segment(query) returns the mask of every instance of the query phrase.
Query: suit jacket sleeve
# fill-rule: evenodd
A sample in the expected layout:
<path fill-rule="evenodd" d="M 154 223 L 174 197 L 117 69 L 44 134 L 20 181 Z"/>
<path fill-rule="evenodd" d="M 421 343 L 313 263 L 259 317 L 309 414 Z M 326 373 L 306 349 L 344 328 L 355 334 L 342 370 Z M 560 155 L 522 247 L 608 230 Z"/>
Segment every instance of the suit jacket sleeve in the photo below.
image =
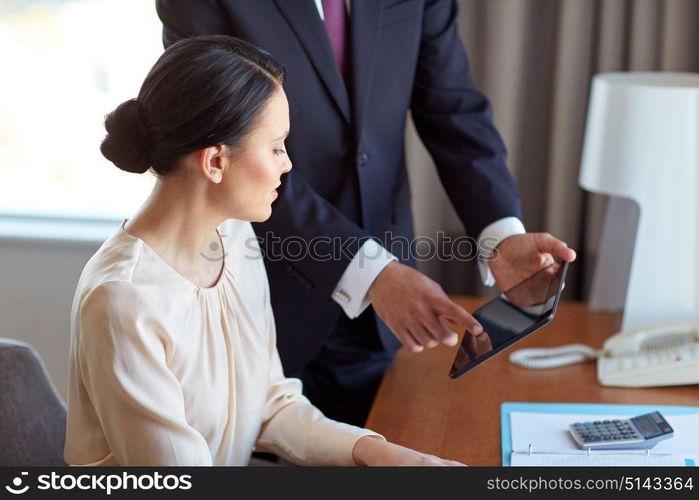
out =
<path fill-rule="evenodd" d="M 282 183 L 270 219 L 263 223 L 254 224 L 263 252 L 271 258 L 275 257 L 283 247 L 279 241 L 291 238 L 301 240 L 310 247 L 319 238 L 332 238 L 343 243 L 338 258 L 326 259 L 311 258 L 308 252 L 302 257 L 286 263 L 296 275 L 312 286 L 323 296 L 330 297 L 338 281 L 356 253 L 370 234 L 350 220 L 314 190 L 298 171 L 293 170 L 282 178 Z M 220 34 L 237 36 L 225 11 L 216 0 L 156 0 L 156 9 L 163 24 L 163 43 L 166 48 L 179 40 L 189 36 Z M 328 246 L 319 245 L 320 249 Z"/>
<path fill-rule="evenodd" d="M 467 234 L 476 238 L 487 225 L 501 218 L 512 216 L 521 218 L 520 200 L 513 179 L 506 166 L 506 152 L 504 144 L 492 121 L 492 112 L 487 98 L 476 89 L 471 76 L 467 56 L 457 30 L 457 2 L 453 0 L 426 0 L 421 41 L 411 101 L 411 112 L 417 131 L 436 164 L 440 178 L 450 199 L 466 229 Z"/>

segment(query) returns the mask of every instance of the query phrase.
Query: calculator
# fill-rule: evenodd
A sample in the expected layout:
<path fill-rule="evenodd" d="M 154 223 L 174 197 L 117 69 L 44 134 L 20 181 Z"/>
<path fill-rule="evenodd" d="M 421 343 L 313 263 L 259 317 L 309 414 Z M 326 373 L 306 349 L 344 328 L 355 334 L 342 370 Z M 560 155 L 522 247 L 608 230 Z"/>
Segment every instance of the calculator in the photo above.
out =
<path fill-rule="evenodd" d="M 588 422 L 579 422 L 570 425 L 569 429 L 572 436 L 580 448 L 587 449 L 650 449 L 659 442 L 672 437 L 674 433 L 673 429 L 659 412 L 653 412 L 628 419 L 607 420 Z"/>

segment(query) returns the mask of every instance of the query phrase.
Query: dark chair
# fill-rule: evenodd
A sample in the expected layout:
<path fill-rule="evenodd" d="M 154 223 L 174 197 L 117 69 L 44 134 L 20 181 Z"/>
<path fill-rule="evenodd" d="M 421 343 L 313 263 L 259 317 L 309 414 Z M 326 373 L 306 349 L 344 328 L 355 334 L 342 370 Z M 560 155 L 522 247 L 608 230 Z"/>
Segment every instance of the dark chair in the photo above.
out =
<path fill-rule="evenodd" d="M 66 408 L 61 398 L 54 387 L 38 354 L 31 345 L 12 339 L 0 338 L 0 466 L 64 466 L 63 451 L 65 439 L 66 417 Z"/>

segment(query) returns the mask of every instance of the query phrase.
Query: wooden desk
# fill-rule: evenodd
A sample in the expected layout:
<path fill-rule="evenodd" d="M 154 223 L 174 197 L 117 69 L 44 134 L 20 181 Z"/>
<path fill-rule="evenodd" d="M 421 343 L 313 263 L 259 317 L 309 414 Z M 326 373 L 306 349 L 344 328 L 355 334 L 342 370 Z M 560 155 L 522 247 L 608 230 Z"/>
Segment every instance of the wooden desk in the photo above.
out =
<path fill-rule="evenodd" d="M 699 405 L 699 388 L 695 386 L 641 389 L 610 388 L 599 385 L 596 379 L 596 364 L 592 362 L 543 371 L 519 368 L 508 361 L 510 350 L 526 347 L 551 347 L 573 343 L 584 343 L 599 349 L 607 337 L 618 330 L 621 322 L 621 314 L 590 312 L 583 303 L 562 302 L 552 323 L 511 348 L 455 380 L 447 377 L 457 347 L 441 346 L 415 354 L 401 350 L 383 380 L 366 426 L 382 434 L 391 441 L 442 457 L 458 460 L 469 465 L 501 465 L 500 404 L 507 401 L 539 402 L 617 403 Z M 471 312 L 482 303 L 482 299 L 454 297 L 455 301 Z"/>

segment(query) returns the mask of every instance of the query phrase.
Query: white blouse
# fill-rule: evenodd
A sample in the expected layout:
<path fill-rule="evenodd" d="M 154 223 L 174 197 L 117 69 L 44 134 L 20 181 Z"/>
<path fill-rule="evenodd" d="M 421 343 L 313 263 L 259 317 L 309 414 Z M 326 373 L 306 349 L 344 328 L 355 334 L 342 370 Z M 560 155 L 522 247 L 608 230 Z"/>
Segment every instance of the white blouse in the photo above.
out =
<path fill-rule="evenodd" d="M 69 388 L 65 461 L 71 465 L 246 465 L 253 450 L 273 452 L 295 463 L 309 465 L 355 465 L 351 454 L 356 440 L 365 435 L 378 435 L 370 431 L 328 419 L 301 394 L 300 380 L 284 377 L 276 345 L 274 319 L 270 303 L 268 280 L 251 223 L 229 219 L 217 228 L 223 244 L 224 270 L 214 287 L 198 287 L 167 264 L 144 241 L 125 232 L 124 225 L 90 258 L 79 280 L 72 307 Z"/>

